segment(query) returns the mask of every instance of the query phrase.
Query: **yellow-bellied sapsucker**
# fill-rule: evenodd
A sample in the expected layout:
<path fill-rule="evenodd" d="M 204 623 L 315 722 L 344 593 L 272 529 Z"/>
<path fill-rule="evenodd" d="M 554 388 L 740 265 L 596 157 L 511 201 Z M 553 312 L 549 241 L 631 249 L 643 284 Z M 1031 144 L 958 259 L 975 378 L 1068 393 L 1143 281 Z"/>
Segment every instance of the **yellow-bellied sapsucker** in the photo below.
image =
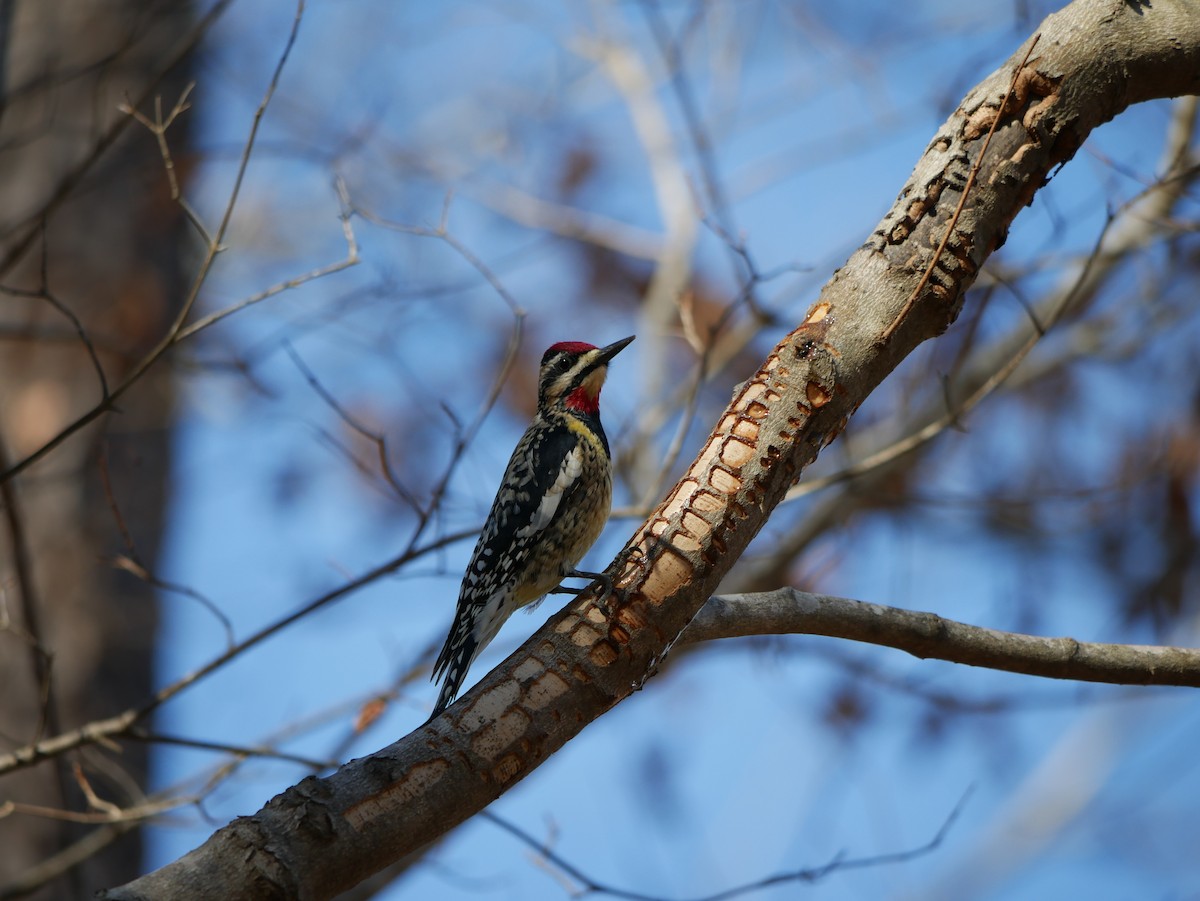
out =
<path fill-rule="evenodd" d="M 633 340 L 632 336 L 601 348 L 582 342 L 557 342 L 546 351 L 540 365 L 537 414 L 515 449 L 463 579 L 453 625 L 433 670 L 433 681 L 444 680 L 432 717 L 439 715 L 456 697 L 471 663 L 515 610 L 538 601 L 568 576 L 598 578 L 597 574 L 580 572 L 574 567 L 600 534 L 610 512 L 612 479 L 609 446 L 599 418 L 599 398 L 609 361 Z"/>

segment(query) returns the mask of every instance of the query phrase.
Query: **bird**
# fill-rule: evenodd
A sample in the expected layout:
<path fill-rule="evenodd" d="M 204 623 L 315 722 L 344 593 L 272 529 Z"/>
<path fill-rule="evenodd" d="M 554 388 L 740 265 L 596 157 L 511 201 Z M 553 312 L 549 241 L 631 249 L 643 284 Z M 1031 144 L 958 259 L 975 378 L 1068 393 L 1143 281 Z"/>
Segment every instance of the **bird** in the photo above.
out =
<path fill-rule="evenodd" d="M 556 342 L 545 351 L 539 367 L 537 408 L 534 418 L 514 450 L 462 580 L 454 621 L 432 672 L 432 681 L 443 683 L 430 719 L 436 718 L 456 698 L 471 664 L 516 609 L 537 603 L 570 576 L 611 583 L 603 574 L 583 572 L 575 567 L 600 534 L 611 510 L 612 470 L 609 446 L 599 415 L 599 399 L 610 361 L 635 339 L 631 336 L 602 347 L 579 341 Z"/>

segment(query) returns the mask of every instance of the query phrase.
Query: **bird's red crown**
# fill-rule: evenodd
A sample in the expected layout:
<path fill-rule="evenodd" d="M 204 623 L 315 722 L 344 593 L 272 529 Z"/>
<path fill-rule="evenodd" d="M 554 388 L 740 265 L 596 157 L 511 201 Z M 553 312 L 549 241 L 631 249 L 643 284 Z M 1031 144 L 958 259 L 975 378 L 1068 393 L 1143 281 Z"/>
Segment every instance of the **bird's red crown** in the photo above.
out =
<path fill-rule="evenodd" d="M 596 346 L 585 342 L 570 341 L 556 343 L 547 349 L 547 354 L 561 352 L 566 352 L 574 354 L 581 354 L 596 349 Z"/>

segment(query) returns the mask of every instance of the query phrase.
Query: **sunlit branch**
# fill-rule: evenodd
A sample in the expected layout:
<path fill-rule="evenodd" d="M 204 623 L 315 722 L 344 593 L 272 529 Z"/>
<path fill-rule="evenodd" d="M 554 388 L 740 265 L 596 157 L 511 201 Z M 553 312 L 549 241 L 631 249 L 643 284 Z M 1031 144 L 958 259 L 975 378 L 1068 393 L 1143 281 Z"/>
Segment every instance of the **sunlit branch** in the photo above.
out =
<path fill-rule="evenodd" d="M 747 284 L 746 301 L 757 311 L 761 306 L 753 294 L 757 283 L 756 270 L 744 247 L 740 248 L 734 238 L 737 231 L 727 193 L 721 177 L 712 139 L 704 123 L 691 81 L 687 76 L 681 42 L 673 37 L 658 3 L 652 0 L 640 4 L 667 71 L 670 85 L 683 118 L 698 164 L 699 171 L 717 229 L 726 238 L 724 242 L 730 250 L 737 278 Z M 696 15 L 700 15 L 703 7 L 696 7 Z"/>
<path fill-rule="evenodd" d="M 1072 283 L 1048 294 L 1042 302 L 1027 310 L 1032 329 L 1023 340 L 1015 333 L 981 353 L 962 382 L 978 384 L 963 400 L 923 426 L 849 466 L 828 475 L 805 480 L 790 489 L 785 500 L 793 500 L 858 477 L 885 466 L 910 453 L 958 423 L 988 397 L 1007 383 L 1045 334 L 1059 322 L 1068 311 L 1075 310 L 1095 296 L 1130 253 L 1143 248 L 1159 234 L 1159 223 L 1167 218 L 1199 174 L 1190 164 L 1178 140 L 1181 135 L 1190 135 L 1190 130 L 1174 126 L 1168 131 L 1176 137 L 1168 142 L 1163 158 L 1172 168 L 1160 179 L 1110 214 Z M 1181 98 L 1171 123 L 1195 121 L 1197 97 Z M 1042 377 L 1075 357 L 1069 354 L 1038 368 L 1037 375 Z M 1089 323 L 1080 321 L 1078 328 L 1089 328 Z"/>
<path fill-rule="evenodd" d="M 671 331 L 678 314 L 678 307 L 693 277 L 692 258 L 698 235 L 698 216 L 682 157 L 652 76 L 617 15 L 610 15 L 616 4 L 595 4 L 594 9 L 602 33 L 598 41 L 578 47 L 579 52 L 598 63 L 628 109 L 634 131 L 644 153 L 654 188 L 657 209 L 665 227 L 664 246 L 642 300 L 639 329 L 644 344 L 638 352 L 640 386 L 645 397 L 661 397 L 673 381 L 669 370 Z M 631 473 L 635 493 L 639 498 L 660 470 L 653 454 L 647 452 L 652 434 L 639 422 L 631 439 Z"/>
<path fill-rule="evenodd" d="M 893 473 L 897 464 L 912 465 L 920 458 L 915 454 L 948 429 L 960 425 L 971 411 L 1004 385 L 1013 390 L 1047 377 L 1084 354 L 1095 354 L 1100 339 L 1095 322 L 1080 319 L 1071 329 L 1088 336 L 1055 356 L 1031 365 L 1027 358 L 1047 330 L 1055 326 L 1067 313 L 1089 305 L 1134 251 L 1142 250 L 1161 235 L 1164 223 L 1198 177 L 1187 152 L 1197 104 L 1190 96 L 1177 101 L 1160 167 L 1164 176 L 1110 214 L 1092 249 L 1059 287 L 1050 291 L 1034 306 L 1026 309 L 1032 326 L 1016 329 L 975 353 L 952 384 L 950 394 L 963 398 L 949 405 L 942 397 L 911 415 L 912 424 L 902 436 L 834 473 L 803 480 L 789 490 L 785 500 L 794 500 L 843 482 L 847 490 L 825 496 L 775 546 L 769 558 L 751 562 L 736 578 L 742 586 L 764 587 L 782 580 L 779 572 L 818 536 L 825 533 L 831 521 L 845 518 L 882 478 Z M 878 443 L 870 433 L 857 436 L 860 444 Z"/>
<path fill-rule="evenodd" d="M 614 251 L 635 259 L 658 260 L 663 252 L 664 239 L 661 234 L 610 218 L 598 213 L 539 198 L 510 185 L 485 183 L 464 189 L 462 193 L 518 224 Z"/>

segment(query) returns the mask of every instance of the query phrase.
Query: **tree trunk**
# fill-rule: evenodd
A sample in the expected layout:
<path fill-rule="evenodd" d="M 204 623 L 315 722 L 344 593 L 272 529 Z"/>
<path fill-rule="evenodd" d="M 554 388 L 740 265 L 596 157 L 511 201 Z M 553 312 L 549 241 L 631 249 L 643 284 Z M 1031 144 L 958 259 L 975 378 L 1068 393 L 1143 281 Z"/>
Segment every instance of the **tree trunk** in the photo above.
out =
<path fill-rule="evenodd" d="M 186 81 L 185 67 L 171 64 L 191 26 L 190 3 L 80 0 L 0 0 L 0 366 L 0 470 L 25 457 L 102 398 L 105 390 L 162 334 L 180 297 L 182 217 L 171 200 L 155 138 L 117 109 L 153 90 L 169 110 Z M 153 589 L 113 565 L 118 554 L 136 558 L 152 572 L 158 551 L 167 496 L 172 388 L 166 369 L 153 373 L 122 399 L 119 414 L 96 422 L 4 486 L 0 546 L 0 595 L 10 627 L 0 633 L 0 745 L 9 749 L 144 700 L 150 693 L 157 613 Z M 78 898 L 139 871 L 140 838 L 131 831 L 75 868 L 66 865 L 87 827 L 19 812 L 0 819 L 0 897 L 21 897 L 49 871 L 63 871 L 32 897 Z M 0 782 L 0 800 L 61 810 L 87 811 L 84 783 L 101 799 L 124 806 L 136 803 L 146 775 L 146 750 L 133 744 L 116 755 L 98 746 Z M 168 136 L 180 158 L 187 130 L 177 125 Z"/>

